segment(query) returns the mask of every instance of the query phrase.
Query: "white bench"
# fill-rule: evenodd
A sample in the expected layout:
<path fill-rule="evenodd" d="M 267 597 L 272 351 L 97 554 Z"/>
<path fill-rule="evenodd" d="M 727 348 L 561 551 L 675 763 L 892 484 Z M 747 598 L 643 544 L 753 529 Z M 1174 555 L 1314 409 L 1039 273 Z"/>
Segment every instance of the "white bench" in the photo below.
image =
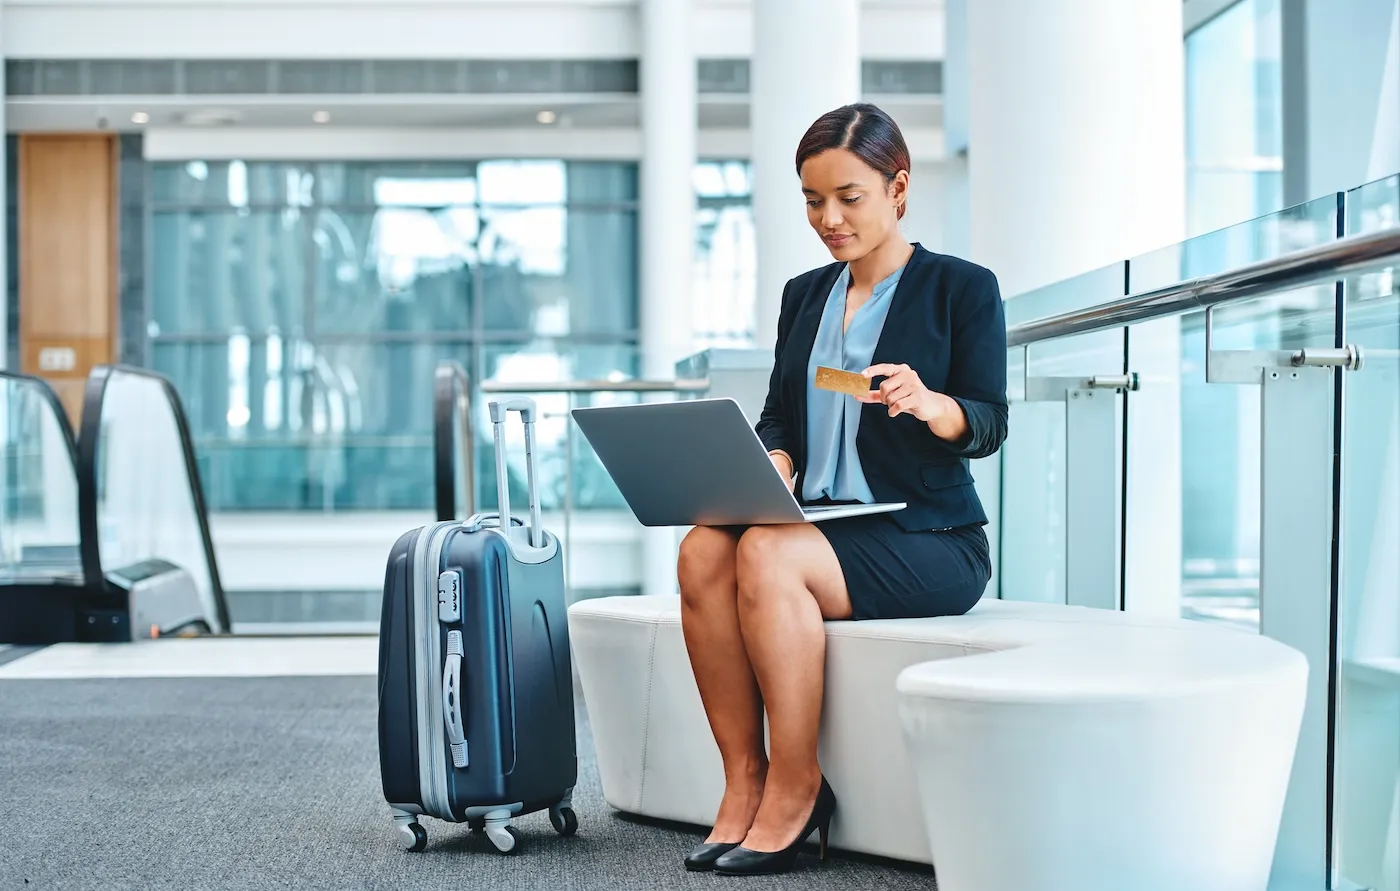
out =
<path fill-rule="evenodd" d="M 985 599 L 963 617 L 827 623 L 826 704 L 819 743 L 822 765 L 840 799 L 831 844 L 846 850 L 935 864 L 941 891 L 1020 891 L 1107 888 L 1264 891 L 1303 709 L 1307 669 L 1302 655 L 1274 641 L 1234 629 L 1109 611 Z M 675 595 L 584 600 L 569 609 L 571 640 L 596 744 L 604 795 L 610 806 L 629 813 L 702 825 L 712 823 L 723 789 L 722 765 L 691 673 Z"/>

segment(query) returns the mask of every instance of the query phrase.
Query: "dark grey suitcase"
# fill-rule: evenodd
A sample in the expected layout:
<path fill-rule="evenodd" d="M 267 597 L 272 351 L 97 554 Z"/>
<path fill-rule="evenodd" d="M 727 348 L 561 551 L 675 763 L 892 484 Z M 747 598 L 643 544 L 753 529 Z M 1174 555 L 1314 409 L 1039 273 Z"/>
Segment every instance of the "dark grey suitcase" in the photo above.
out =
<path fill-rule="evenodd" d="M 428 839 L 418 817 L 426 815 L 483 829 L 497 849 L 508 854 L 518 849 L 519 834 L 510 825 L 511 818 L 547 808 L 555 830 L 569 836 L 578 828 L 571 800 L 577 772 L 573 687 L 560 542 L 541 526 L 534 457 L 534 402 L 524 398 L 489 403 L 495 441 L 500 514 L 476 514 L 464 523 L 441 522 L 407 532 L 395 543 L 388 560 L 381 620 L 378 679 L 380 761 L 383 790 L 406 848 L 421 852 Z M 524 422 L 530 511 L 529 527 L 510 516 L 502 425 L 511 411 L 520 411 Z"/>

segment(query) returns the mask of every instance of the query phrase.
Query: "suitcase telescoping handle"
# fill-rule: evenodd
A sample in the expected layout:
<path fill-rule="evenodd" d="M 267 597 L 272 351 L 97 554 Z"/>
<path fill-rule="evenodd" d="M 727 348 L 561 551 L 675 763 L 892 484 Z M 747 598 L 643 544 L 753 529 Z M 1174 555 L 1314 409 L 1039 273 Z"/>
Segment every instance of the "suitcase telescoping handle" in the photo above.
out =
<path fill-rule="evenodd" d="M 515 411 L 521 414 L 524 427 L 527 473 L 527 486 L 530 516 L 529 533 L 529 546 L 538 548 L 543 545 L 534 453 L 534 430 L 536 407 L 534 401 L 526 397 L 516 397 L 508 399 L 489 402 L 489 410 L 493 425 L 498 495 L 498 510 L 500 527 L 508 536 L 511 528 L 508 478 L 507 474 L 503 425 L 510 412 Z"/>

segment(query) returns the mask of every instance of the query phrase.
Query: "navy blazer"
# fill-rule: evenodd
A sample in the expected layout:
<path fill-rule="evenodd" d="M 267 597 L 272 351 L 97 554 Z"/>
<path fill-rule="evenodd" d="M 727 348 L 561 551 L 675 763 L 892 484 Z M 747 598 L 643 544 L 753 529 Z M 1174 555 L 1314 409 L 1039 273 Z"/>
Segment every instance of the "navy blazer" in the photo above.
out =
<path fill-rule="evenodd" d="M 905 530 L 940 529 L 988 522 L 974 486 L 967 459 L 993 455 L 1004 442 L 1008 430 L 1006 326 L 997 279 L 989 270 L 958 258 L 932 253 L 917 244 L 896 289 L 870 364 L 909 364 L 926 387 L 954 398 L 965 412 L 969 432 L 958 443 L 939 439 L 925 423 L 906 413 L 891 419 L 885 404 L 862 405 L 856 444 L 866 481 L 878 502 L 907 502 L 907 508 L 890 514 Z M 769 391 L 756 431 L 767 451 L 782 449 L 792 457 L 797 475 L 796 491 L 801 494 L 806 461 L 807 375 L 810 356 L 823 311 L 842 264 L 835 263 L 790 280 L 783 292 Z"/>

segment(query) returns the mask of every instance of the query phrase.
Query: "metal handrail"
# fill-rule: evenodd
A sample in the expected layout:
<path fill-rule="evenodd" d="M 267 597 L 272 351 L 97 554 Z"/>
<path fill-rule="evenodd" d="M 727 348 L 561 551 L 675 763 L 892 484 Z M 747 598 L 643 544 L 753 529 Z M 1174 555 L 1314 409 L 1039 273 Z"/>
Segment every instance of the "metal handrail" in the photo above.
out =
<path fill-rule="evenodd" d="M 627 380 L 619 381 L 597 380 L 579 380 L 548 382 L 513 382 L 493 381 L 483 382 L 479 388 L 483 393 L 586 393 L 609 392 L 700 392 L 708 389 L 710 385 L 708 379 L 682 379 L 669 380 Z"/>
<path fill-rule="evenodd" d="M 1007 328 L 1007 347 L 1015 347 L 1057 338 L 1099 331 L 1259 297 L 1272 293 L 1329 282 L 1395 265 L 1400 259 L 1400 227 L 1371 234 L 1348 237 L 1243 266 L 1219 274 L 1195 278 L 1082 309 L 1064 312 Z"/>

